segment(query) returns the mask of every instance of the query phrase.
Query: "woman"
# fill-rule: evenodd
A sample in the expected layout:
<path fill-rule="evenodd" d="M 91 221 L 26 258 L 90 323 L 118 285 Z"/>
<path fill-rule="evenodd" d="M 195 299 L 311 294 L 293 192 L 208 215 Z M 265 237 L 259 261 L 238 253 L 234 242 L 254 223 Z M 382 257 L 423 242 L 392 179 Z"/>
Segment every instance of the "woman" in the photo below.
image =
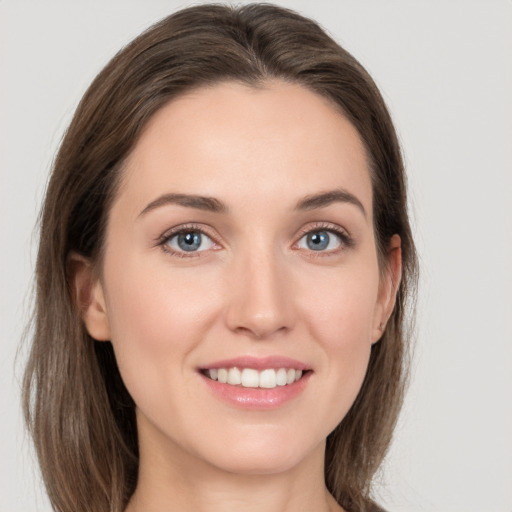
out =
<path fill-rule="evenodd" d="M 25 379 L 25 415 L 34 440 L 49 496 L 56 510 L 118 511 L 267 509 L 272 510 L 378 510 L 371 498 L 371 481 L 386 452 L 401 403 L 406 372 L 407 336 L 404 317 L 408 295 L 415 281 L 416 259 L 406 209 L 405 177 L 397 138 L 382 98 L 365 70 L 314 23 L 292 12 L 266 4 L 235 8 L 209 5 L 183 10 L 155 25 L 122 50 L 97 77 L 82 99 L 57 156 L 42 213 L 34 339 Z"/>

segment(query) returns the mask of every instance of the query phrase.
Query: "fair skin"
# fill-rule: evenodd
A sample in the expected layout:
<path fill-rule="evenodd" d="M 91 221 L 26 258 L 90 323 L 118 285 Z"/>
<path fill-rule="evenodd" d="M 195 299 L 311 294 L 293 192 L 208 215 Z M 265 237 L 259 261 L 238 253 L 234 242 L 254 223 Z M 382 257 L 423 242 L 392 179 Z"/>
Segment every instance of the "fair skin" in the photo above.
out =
<path fill-rule="evenodd" d="M 341 510 L 326 490 L 323 472 L 325 439 L 351 407 L 364 378 L 372 344 L 378 341 L 392 309 L 400 273 L 400 239 L 393 236 L 384 269 L 379 268 L 372 221 L 372 191 L 366 155 L 357 131 L 328 101 L 299 86 L 274 81 L 257 89 L 229 82 L 197 90 L 170 102 L 151 119 L 126 163 L 122 181 L 110 213 L 101 270 L 77 255 L 75 282 L 88 331 L 96 340 L 111 340 L 123 379 L 137 406 L 137 424 L 140 447 L 140 468 L 137 489 L 126 511 L 311 511 Z M 232 368 L 273 369 L 302 370 L 291 383 L 253 388 L 221 381 L 219 368 Z M 212 369 L 219 372 L 218 380 L 212 380 Z"/>

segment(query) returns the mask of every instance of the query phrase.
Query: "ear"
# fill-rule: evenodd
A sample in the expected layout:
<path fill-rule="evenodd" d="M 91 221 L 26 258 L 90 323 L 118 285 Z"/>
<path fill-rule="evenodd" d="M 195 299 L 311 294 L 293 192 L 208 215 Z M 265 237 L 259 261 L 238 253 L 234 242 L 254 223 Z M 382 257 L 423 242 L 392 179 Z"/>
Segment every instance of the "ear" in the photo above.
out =
<path fill-rule="evenodd" d="M 399 235 L 394 234 L 390 241 L 385 256 L 384 268 L 380 279 L 378 297 L 375 311 L 373 328 L 372 333 L 372 344 L 377 342 L 382 336 L 385 330 L 386 325 L 392 313 L 395 304 L 397 291 L 400 285 L 402 270 L 401 240 Z"/>
<path fill-rule="evenodd" d="M 103 290 L 100 280 L 96 273 L 93 265 L 87 258 L 75 253 L 71 253 L 69 257 L 67 266 L 69 283 L 71 287 L 76 306 L 79 311 L 88 332 L 93 339 L 100 341 L 106 341 L 110 340 L 111 336 Z"/>

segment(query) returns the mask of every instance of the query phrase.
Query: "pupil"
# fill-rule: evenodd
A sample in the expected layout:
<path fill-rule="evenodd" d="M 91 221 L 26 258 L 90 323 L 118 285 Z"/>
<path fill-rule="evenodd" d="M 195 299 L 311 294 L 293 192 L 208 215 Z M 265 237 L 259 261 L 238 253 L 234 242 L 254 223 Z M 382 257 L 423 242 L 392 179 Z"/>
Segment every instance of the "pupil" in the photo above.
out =
<path fill-rule="evenodd" d="M 308 247 L 313 250 L 317 251 L 325 249 L 329 243 L 329 236 L 327 232 L 318 232 L 308 235 L 307 240 Z"/>
<path fill-rule="evenodd" d="M 178 237 L 178 244 L 181 249 L 188 252 L 197 250 L 201 244 L 201 235 L 198 233 L 188 232 L 190 233 L 180 234 Z"/>

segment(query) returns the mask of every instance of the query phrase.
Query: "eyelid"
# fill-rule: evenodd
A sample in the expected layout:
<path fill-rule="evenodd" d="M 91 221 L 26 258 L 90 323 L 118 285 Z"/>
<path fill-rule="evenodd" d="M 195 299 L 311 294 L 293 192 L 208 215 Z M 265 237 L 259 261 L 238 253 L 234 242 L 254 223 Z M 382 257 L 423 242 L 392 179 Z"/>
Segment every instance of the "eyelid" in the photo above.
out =
<path fill-rule="evenodd" d="M 333 233 L 340 238 L 342 245 L 341 249 L 326 251 L 319 251 L 315 253 L 315 256 L 327 256 L 345 249 L 353 247 L 355 243 L 353 238 L 347 230 L 339 225 L 323 221 L 319 221 L 307 225 L 301 228 L 293 245 L 293 248 L 300 250 L 297 245 L 304 236 L 319 231 L 325 231 Z"/>
<path fill-rule="evenodd" d="M 197 257 L 208 251 L 208 250 L 202 251 L 192 251 L 188 253 L 185 251 L 177 251 L 171 248 L 167 243 L 171 238 L 181 233 L 192 232 L 197 232 L 210 238 L 215 247 L 211 250 L 217 250 L 223 246 L 218 240 L 220 237 L 212 232 L 213 230 L 204 224 L 190 223 L 184 223 L 186 224 L 177 225 L 166 231 L 155 240 L 155 246 L 160 246 L 164 252 L 180 257 Z"/>
<path fill-rule="evenodd" d="M 184 232 L 198 232 L 210 238 L 215 246 L 213 250 L 217 250 L 223 247 L 223 244 L 219 241 L 220 237 L 215 230 L 206 225 L 192 222 L 174 226 L 155 239 L 155 246 L 160 246 L 166 253 L 180 257 L 196 257 L 200 256 L 205 252 L 209 252 L 209 250 L 201 251 L 197 251 L 188 253 L 184 251 L 175 251 L 166 244 L 172 237 Z M 322 221 L 316 221 L 308 224 L 302 227 L 296 235 L 292 248 L 298 250 L 304 250 L 296 246 L 300 240 L 307 234 L 318 231 L 325 231 L 333 233 L 340 238 L 342 245 L 341 249 L 326 251 L 319 251 L 314 254 L 315 257 L 328 256 L 352 247 L 355 245 L 355 241 L 347 230 L 339 225 L 330 222 Z M 306 251 L 311 253 L 315 251 Z"/>

